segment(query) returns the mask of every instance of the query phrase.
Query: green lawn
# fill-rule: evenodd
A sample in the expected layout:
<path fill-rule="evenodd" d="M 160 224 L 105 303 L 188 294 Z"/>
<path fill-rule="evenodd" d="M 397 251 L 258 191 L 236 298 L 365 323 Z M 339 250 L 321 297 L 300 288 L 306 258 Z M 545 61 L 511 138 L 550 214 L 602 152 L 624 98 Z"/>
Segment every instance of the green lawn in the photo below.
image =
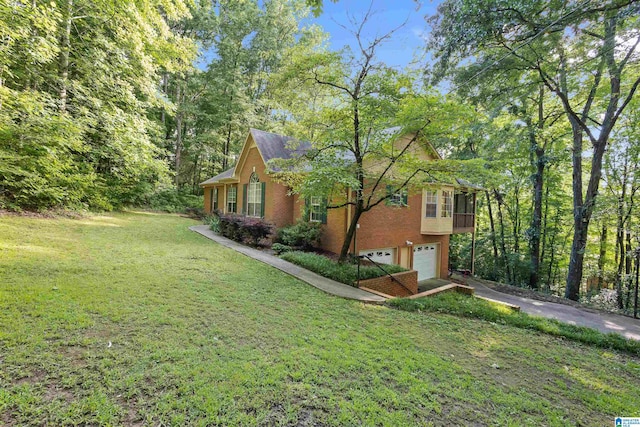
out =
<path fill-rule="evenodd" d="M 640 359 L 515 327 L 448 315 L 407 312 L 334 298 L 274 269 L 247 258 L 187 230 L 195 222 L 172 215 L 129 213 L 72 220 L 0 217 L 0 425 L 360 425 L 613 425 L 614 416 L 640 416 Z"/>

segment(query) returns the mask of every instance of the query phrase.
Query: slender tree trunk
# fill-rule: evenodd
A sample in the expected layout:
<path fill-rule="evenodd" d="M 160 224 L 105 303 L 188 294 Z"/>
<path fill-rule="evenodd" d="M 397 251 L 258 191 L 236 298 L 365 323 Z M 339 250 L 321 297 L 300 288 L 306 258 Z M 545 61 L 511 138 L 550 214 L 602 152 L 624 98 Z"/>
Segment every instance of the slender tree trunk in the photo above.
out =
<path fill-rule="evenodd" d="M 183 122 L 182 112 L 178 111 L 176 115 L 176 133 L 175 156 L 175 182 L 176 188 L 180 188 L 180 172 L 182 151 L 183 137 Z M 181 95 L 181 89 L 179 83 L 176 87 L 176 102 L 179 109 L 180 105 Z"/>
<path fill-rule="evenodd" d="M 230 149 L 231 138 L 232 128 L 231 122 L 230 121 L 227 127 L 227 133 L 223 149 L 223 163 L 222 168 L 225 172 L 228 168 L 229 163 L 228 160 Z"/>
<path fill-rule="evenodd" d="M 70 47 L 70 39 L 72 19 L 73 0 L 66 0 L 63 10 L 62 24 L 61 45 L 59 56 L 59 107 L 61 112 L 66 112 L 67 108 L 68 95 L 67 90 L 69 65 Z"/>
<path fill-rule="evenodd" d="M 536 157 L 535 162 L 536 171 L 533 177 L 533 212 L 530 233 L 530 260 L 531 264 L 530 268 L 529 285 L 532 289 L 539 289 L 540 254 L 542 215 L 542 201 L 545 163 L 544 160 L 544 150 L 538 147 L 536 142 L 535 147 L 535 153 Z"/>
<path fill-rule="evenodd" d="M 353 217 L 351 218 L 351 222 L 346 235 L 344 239 L 339 258 L 339 262 L 344 262 L 346 259 L 356 232 L 358 222 L 363 212 L 361 203 L 356 202 Z M 360 209 L 358 206 L 360 203 Z M 355 254 L 356 256 L 359 254 Z"/>
<path fill-rule="evenodd" d="M 487 202 L 488 211 L 490 224 L 490 229 L 492 245 L 493 249 L 494 259 L 497 260 L 498 258 L 498 250 L 496 238 L 495 224 L 493 215 L 490 195 L 488 191 L 485 191 Z"/>
<path fill-rule="evenodd" d="M 542 275 L 541 267 L 544 263 L 546 253 L 547 245 L 547 230 L 548 222 L 549 200 L 549 185 L 547 185 L 545 190 L 544 203 L 544 208 L 543 221 L 542 225 L 540 238 L 541 242 L 541 250 L 539 260 L 539 271 L 538 276 Z M 549 289 L 549 284 L 548 281 L 545 285 L 547 292 Z"/>
<path fill-rule="evenodd" d="M 168 80 L 169 75 L 166 71 L 165 73 L 163 73 L 162 85 L 165 95 L 168 95 Z M 167 126 L 166 128 L 166 112 L 164 108 L 163 107 L 161 114 L 161 120 L 166 133 Z"/>
<path fill-rule="evenodd" d="M 616 290 L 617 294 L 616 299 L 618 308 L 621 309 L 624 307 L 623 300 L 623 285 L 624 279 L 623 274 L 625 259 L 626 258 L 624 240 L 624 225 L 623 218 L 619 216 L 618 221 L 616 237 L 617 259 L 618 261 L 616 275 Z"/>
<path fill-rule="evenodd" d="M 604 275 L 604 269 L 606 264 L 607 244 L 607 231 L 608 233 L 607 224 L 603 221 L 600 237 L 600 248 L 598 262 L 598 291 L 603 287 Z"/>
<path fill-rule="evenodd" d="M 519 246 L 520 226 L 519 191 L 519 186 L 516 186 L 514 191 L 515 207 L 513 218 L 513 237 L 514 239 L 513 252 L 517 254 L 519 253 Z"/>
<path fill-rule="evenodd" d="M 561 215 L 559 209 L 556 210 L 554 232 L 552 232 L 551 240 L 549 245 L 551 254 L 550 255 L 547 280 L 547 289 L 550 290 L 551 288 L 551 284 L 556 282 L 555 275 L 552 280 L 552 276 L 554 269 L 555 257 L 556 251 L 555 247 L 556 237 L 558 234 L 557 229 L 557 225 L 560 220 Z"/>
<path fill-rule="evenodd" d="M 632 265 L 633 265 L 631 241 L 631 232 L 627 230 L 626 237 L 626 248 L 625 273 L 626 281 L 625 279 L 626 289 L 626 297 L 624 307 L 628 310 L 631 298 L 632 278 Z"/>
<path fill-rule="evenodd" d="M 505 267 L 506 273 L 507 283 L 512 284 L 513 283 L 510 265 L 507 252 L 506 247 L 504 232 L 504 223 L 502 211 L 502 207 L 503 202 L 502 197 L 497 190 L 494 190 L 494 194 L 498 204 L 498 215 L 500 230 L 500 239 L 502 254 L 503 262 Z"/>

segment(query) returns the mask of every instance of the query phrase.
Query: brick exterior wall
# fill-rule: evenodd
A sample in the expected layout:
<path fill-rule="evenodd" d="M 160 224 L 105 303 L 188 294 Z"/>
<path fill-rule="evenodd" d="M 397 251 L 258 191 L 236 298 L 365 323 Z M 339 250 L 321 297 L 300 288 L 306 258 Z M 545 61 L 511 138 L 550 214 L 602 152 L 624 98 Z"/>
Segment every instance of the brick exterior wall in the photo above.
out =
<path fill-rule="evenodd" d="M 413 246 L 431 243 L 439 243 L 439 256 L 438 277 L 447 279 L 448 273 L 449 245 L 449 235 L 421 235 L 422 199 L 422 192 L 410 192 L 407 207 L 388 206 L 383 203 L 362 215 L 359 222 L 361 227 L 357 230 L 357 251 L 386 248 L 394 248 L 398 257 L 397 262 L 408 268 L 413 268 Z M 261 182 L 265 182 L 265 219 L 279 228 L 293 223 L 302 218 L 305 211 L 305 201 L 296 195 L 289 197 L 287 187 L 273 181 L 265 171 L 265 165 L 255 144 L 248 150 L 241 166 L 237 195 L 238 213 L 242 213 L 244 196 L 244 184 L 248 184 L 254 169 Z M 338 209 L 330 209 L 327 214 L 327 224 L 323 226 L 321 248 L 334 253 L 340 253 L 349 220 L 349 211 L 346 207 Z M 211 185 L 204 188 L 205 211 L 209 212 L 211 208 L 210 193 Z M 219 185 L 219 195 L 218 205 L 221 210 L 225 199 L 223 185 Z M 408 240 L 414 245 L 406 245 Z"/>
<path fill-rule="evenodd" d="M 409 271 L 393 274 L 392 276 L 402 283 L 409 291 L 386 275 L 378 278 L 360 281 L 360 287 L 365 287 L 388 295 L 395 296 L 404 297 L 417 294 L 418 290 L 417 277 L 417 271 Z"/>
<path fill-rule="evenodd" d="M 244 184 L 248 184 L 251 176 L 254 171 L 258 176 L 260 182 L 265 182 L 265 198 L 264 219 L 270 222 L 279 228 L 293 223 L 294 197 L 287 195 L 288 189 L 286 186 L 272 181 L 270 176 L 265 171 L 266 167 L 256 146 L 250 148 L 239 176 L 240 181 L 238 195 L 239 211 L 242 212 L 242 204 L 244 200 Z"/>

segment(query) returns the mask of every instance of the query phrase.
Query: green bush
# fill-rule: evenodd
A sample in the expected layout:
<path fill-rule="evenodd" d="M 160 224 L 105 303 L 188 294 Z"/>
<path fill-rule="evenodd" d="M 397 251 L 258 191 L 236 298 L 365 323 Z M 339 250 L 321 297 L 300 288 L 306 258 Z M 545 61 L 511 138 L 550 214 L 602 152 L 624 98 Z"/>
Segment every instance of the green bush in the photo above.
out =
<path fill-rule="evenodd" d="M 591 328 L 572 325 L 550 319 L 529 315 L 506 307 L 500 304 L 490 302 L 469 296 L 451 292 L 431 297 L 415 299 L 394 299 L 387 302 L 392 306 L 407 311 L 427 311 L 451 314 L 463 317 L 474 318 L 521 328 L 533 330 L 567 338 L 571 340 L 604 348 L 609 348 L 626 352 L 640 356 L 640 342 L 626 339 L 620 335 L 611 333 L 606 334 Z"/>
<path fill-rule="evenodd" d="M 158 211 L 162 211 L 172 213 L 198 213 L 202 211 L 204 203 L 202 196 L 195 195 L 173 188 L 165 188 L 157 191 L 149 195 L 143 202 L 143 206 Z"/>
<path fill-rule="evenodd" d="M 209 226 L 210 229 L 215 232 L 218 233 L 220 232 L 220 219 L 218 215 L 214 214 L 213 215 L 209 215 L 204 217 L 204 223 Z"/>
<path fill-rule="evenodd" d="M 279 243 L 274 243 L 271 248 L 277 256 L 284 253 L 293 251 L 294 249 L 290 246 Z"/>
<path fill-rule="evenodd" d="M 300 221 L 295 224 L 281 228 L 277 232 L 275 242 L 283 244 L 288 246 L 300 248 L 304 250 L 308 250 L 319 245 L 322 233 L 321 223 L 313 222 Z"/>
<path fill-rule="evenodd" d="M 219 219 L 218 226 L 220 234 L 232 240 L 253 245 L 258 246 L 261 240 L 266 238 L 273 232 L 273 225 L 260 218 L 254 218 L 231 214 L 218 214 Z"/>
<path fill-rule="evenodd" d="M 358 276 L 357 265 L 349 263 L 339 263 L 325 256 L 313 253 L 297 251 L 282 253 L 281 258 L 314 272 L 320 275 L 355 287 Z M 365 280 L 380 277 L 386 274 L 382 270 L 375 266 L 370 265 L 366 266 L 360 266 L 360 280 Z M 398 265 L 383 265 L 382 267 L 390 274 L 406 271 L 407 270 Z"/>

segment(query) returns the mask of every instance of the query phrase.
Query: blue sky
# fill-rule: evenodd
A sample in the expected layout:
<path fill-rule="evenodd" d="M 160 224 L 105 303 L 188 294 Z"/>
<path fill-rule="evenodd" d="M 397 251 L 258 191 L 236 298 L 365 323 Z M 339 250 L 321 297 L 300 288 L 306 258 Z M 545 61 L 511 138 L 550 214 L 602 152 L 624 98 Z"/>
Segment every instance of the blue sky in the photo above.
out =
<path fill-rule="evenodd" d="M 365 28 L 365 36 L 371 40 L 377 35 L 383 35 L 397 27 L 406 21 L 405 25 L 399 30 L 377 51 L 379 60 L 390 66 L 403 68 L 412 64 L 416 59 L 423 65 L 425 61 L 423 48 L 428 29 L 424 16 L 435 14 L 437 6 L 441 0 L 428 0 L 421 2 L 414 0 L 352 0 L 339 0 L 336 4 L 329 0 L 325 0 L 322 15 L 317 18 L 309 18 L 309 22 L 321 25 L 330 36 L 330 45 L 332 50 L 337 50 L 347 45 L 356 46 L 354 36 L 338 24 L 352 28 L 349 17 L 355 18 L 358 23 L 372 4 L 373 14 Z"/>

